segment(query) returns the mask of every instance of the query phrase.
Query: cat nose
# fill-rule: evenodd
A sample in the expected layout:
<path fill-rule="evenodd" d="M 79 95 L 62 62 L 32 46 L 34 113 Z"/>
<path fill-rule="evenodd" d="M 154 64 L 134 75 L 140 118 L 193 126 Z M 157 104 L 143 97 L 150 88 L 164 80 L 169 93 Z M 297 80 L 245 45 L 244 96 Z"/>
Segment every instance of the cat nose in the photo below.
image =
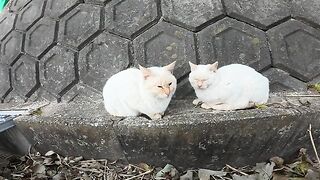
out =
<path fill-rule="evenodd" d="M 202 87 L 203 83 L 202 81 L 198 81 L 197 84 L 197 85 L 199 88 Z"/>
<path fill-rule="evenodd" d="M 164 88 L 164 92 L 168 97 L 170 93 L 170 88 L 166 87 Z"/>

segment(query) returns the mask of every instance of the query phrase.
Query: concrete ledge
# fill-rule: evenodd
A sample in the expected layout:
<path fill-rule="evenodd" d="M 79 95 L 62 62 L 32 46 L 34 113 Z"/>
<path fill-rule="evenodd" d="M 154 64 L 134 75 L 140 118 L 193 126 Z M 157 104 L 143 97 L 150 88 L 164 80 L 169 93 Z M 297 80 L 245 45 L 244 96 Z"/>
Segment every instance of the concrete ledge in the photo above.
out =
<path fill-rule="evenodd" d="M 112 160 L 121 159 L 134 163 L 145 162 L 153 165 L 160 166 L 170 163 L 181 169 L 194 167 L 213 168 L 220 168 L 227 163 L 237 166 L 247 165 L 266 160 L 271 157 L 276 155 L 288 158 L 293 155 L 302 147 L 311 149 L 311 144 L 306 131 L 309 124 L 313 124 L 315 144 L 320 144 L 320 105 L 319 98 L 299 98 L 295 97 L 285 98 L 279 95 L 273 95 L 269 107 L 265 109 L 254 109 L 229 112 L 222 112 L 208 111 L 196 108 L 191 104 L 191 100 L 178 100 L 172 102 L 165 117 L 159 121 L 148 120 L 142 117 L 132 118 L 117 118 L 107 115 L 101 102 L 92 103 L 88 102 L 74 102 L 67 104 L 50 104 L 41 108 L 41 115 L 25 116 L 16 119 L 17 126 L 33 141 L 37 143 L 36 148 L 43 152 L 51 150 L 67 155 L 81 155 L 88 158 L 107 158 Z"/>

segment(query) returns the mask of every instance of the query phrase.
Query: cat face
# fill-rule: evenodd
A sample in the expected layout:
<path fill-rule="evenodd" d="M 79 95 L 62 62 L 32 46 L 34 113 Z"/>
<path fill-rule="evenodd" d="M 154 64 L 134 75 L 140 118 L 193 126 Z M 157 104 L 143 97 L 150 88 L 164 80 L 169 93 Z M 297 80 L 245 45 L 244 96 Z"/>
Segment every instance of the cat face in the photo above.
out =
<path fill-rule="evenodd" d="M 216 73 L 218 65 L 218 62 L 213 63 L 215 64 L 200 65 L 196 65 L 190 62 L 189 63 L 191 69 L 191 73 L 189 75 L 189 81 L 194 89 L 197 90 L 204 90 L 211 86 L 213 82 L 214 77 Z"/>
<path fill-rule="evenodd" d="M 176 89 L 177 80 L 176 79 L 172 74 L 175 64 L 175 62 L 163 67 L 157 67 L 145 68 L 141 66 L 139 66 L 139 68 L 143 75 L 144 79 L 144 83 L 143 83 L 145 90 L 155 97 L 162 99 L 165 98 L 171 98 L 174 93 Z"/>

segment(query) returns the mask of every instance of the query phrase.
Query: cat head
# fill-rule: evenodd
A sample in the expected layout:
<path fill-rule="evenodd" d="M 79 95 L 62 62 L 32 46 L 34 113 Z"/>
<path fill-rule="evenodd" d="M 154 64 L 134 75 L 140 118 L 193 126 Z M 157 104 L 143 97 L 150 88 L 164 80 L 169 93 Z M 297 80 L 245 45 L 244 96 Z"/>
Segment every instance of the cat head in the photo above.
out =
<path fill-rule="evenodd" d="M 143 78 L 143 87 L 145 91 L 145 92 L 149 93 L 153 96 L 161 99 L 164 98 L 171 98 L 174 93 L 176 89 L 177 81 L 175 77 L 174 77 L 172 73 L 175 65 L 175 62 L 163 67 L 154 67 L 146 68 L 139 65 L 139 68 L 142 74 Z"/>
<path fill-rule="evenodd" d="M 214 77 L 218 68 L 218 62 L 212 63 L 214 64 L 201 65 L 197 65 L 190 62 L 189 63 L 191 69 L 191 73 L 189 75 L 189 80 L 193 88 L 197 90 L 204 90 L 211 86 L 214 80 Z"/>

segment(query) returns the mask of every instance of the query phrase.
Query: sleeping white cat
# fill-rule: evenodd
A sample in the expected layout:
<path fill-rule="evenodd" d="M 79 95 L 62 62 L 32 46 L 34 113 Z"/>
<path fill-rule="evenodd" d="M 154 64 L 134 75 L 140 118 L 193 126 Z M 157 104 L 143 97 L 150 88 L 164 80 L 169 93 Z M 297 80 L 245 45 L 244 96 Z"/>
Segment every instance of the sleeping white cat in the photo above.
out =
<path fill-rule="evenodd" d="M 137 116 L 142 113 L 148 116 L 152 119 L 160 119 L 164 113 L 176 89 L 177 80 L 172 74 L 176 62 L 174 62 L 164 67 L 155 67 L 145 68 L 139 65 L 139 69 L 131 68 L 124 70 L 112 76 L 106 83 L 103 89 L 103 95 L 105 108 L 111 115 L 118 116 Z"/>
<path fill-rule="evenodd" d="M 193 101 L 193 104 L 202 103 L 201 107 L 206 109 L 229 110 L 243 109 L 252 107 L 256 104 L 261 104 L 266 103 L 269 97 L 269 80 L 249 66 L 238 64 L 232 64 L 224 66 L 218 69 L 218 62 L 206 65 L 196 65 L 189 62 L 191 68 L 191 72 L 189 76 L 189 80 L 198 98 Z"/>

